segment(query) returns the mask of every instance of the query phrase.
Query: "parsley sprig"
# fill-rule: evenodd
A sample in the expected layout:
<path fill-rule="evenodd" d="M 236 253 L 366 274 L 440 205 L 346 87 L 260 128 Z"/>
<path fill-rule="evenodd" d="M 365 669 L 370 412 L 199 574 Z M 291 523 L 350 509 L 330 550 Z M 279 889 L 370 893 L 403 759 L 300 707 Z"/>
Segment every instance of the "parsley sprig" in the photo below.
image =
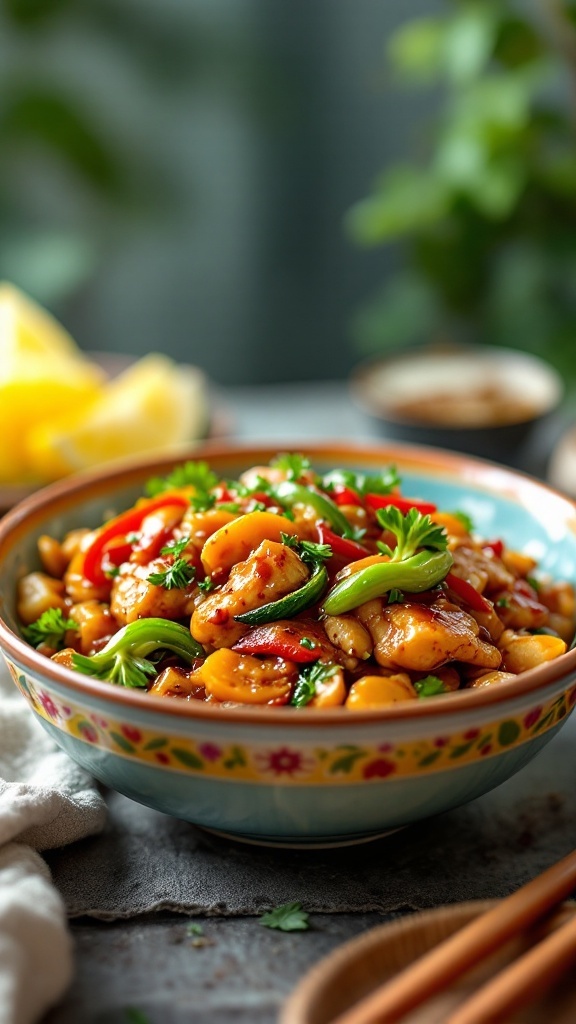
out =
<path fill-rule="evenodd" d="M 389 531 L 396 537 L 397 543 L 394 549 L 382 542 L 378 542 L 378 550 L 389 557 L 391 561 L 401 561 L 409 558 L 422 548 L 441 551 L 446 550 L 448 540 L 445 528 L 433 523 L 429 515 L 423 515 L 414 508 L 410 509 L 404 516 L 395 506 L 388 506 L 377 511 L 377 519 L 382 528 Z"/>
<path fill-rule="evenodd" d="M 297 902 L 290 902 L 274 908 L 270 911 L 262 915 L 260 919 L 260 924 L 266 927 L 283 931 L 300 931 L 309 929 L 309 914 L 302 909 L 301 903 Z"/>
<path fill-rule="evenodd" d="M 184 589 L 194 580 L 196 573 L 196 569 L 186 558 L 176 558 L 174 562 L 162 571 L 151 573 L 147 578 L 148 582 L 156 586 L 162 587 L 167 590 L 174 589 Z"/>
<path fill-rule="evenodd" d="M 432 675 L 427 676 L 414 682 L 414 686 L 419 698 L 426 698 L 438 695 L 446 692 L 447 688 L 443 681 L 438 676 Z"/>
<path fill-rule="evenodd" d="M 318 685 L 330 678 L 337 672 L 338 668 L 335 664 L 317 661 L 306 665 L 301 668 L 290 703 L 295 707 L 305 707 L 316 695 Z"/>
<path fill-rule="evenodd" d="M 304 563 L 310 566 L 314 566 L 319 562 L 328 561 L 332 556 L 332 549 L 330 545 L 317 543 L 308 541 L 300 541 L 296 536 L 282 532 L 280 536 L 283 544 L 289 547 L 296 552 Z"/>
<path fill-rule="evenodd" d="M 56 650 L 62 649 L 65 641 L 65 633 L 69 630 L 78 630 L 78 623 L 71 618 L 66 618 L 60 608 L 49 608 L 44 611 L 35 622 L 23 628 L 22 632 L 26 640 L 35 647 L 44 644 Z"/>
<path fill-rule="evenodd" d="M 161 555 L 172 555 L 176 558 L 180 557 L 190 542 L 190 536 L 186 536 L 178 540 L 171 540 L 166 545 L 161 548 Z"/>
<path fill-rule="evenodd" d="M 337 486 L 344 486 L 363 496 L 370 493 L 375 494 L 389 494 L 396 488 L 400 486 L 401 481 L 395 466 L 391 466 L 376 475 L 339 469 L 333 470 L 323 476 L 322 483 L 324 489 L 330 491 Z"/>
<path fill-rule="evenodd" d="M 311 469 L 311 464 L 309 459 L 300 453 L 294 452 L 292 453 L 282 453 L 270 462 L 270 467 L 281 469 L 287 471 L 287 480 L 296 481 L 300 479 L 304 472 Z"/>
<path fill-rule="evenodd" d="M 176 467 L 166 477 L 154 477 L 148 480 L 145 486 L 145 493 L 150 497 L 154 497 L 168 490 L 191 486 L 195 488 L 197 492 L 208 493 L 218 484 L 218 477 L 210 468 L 206 461 L 188 461 Z"/>

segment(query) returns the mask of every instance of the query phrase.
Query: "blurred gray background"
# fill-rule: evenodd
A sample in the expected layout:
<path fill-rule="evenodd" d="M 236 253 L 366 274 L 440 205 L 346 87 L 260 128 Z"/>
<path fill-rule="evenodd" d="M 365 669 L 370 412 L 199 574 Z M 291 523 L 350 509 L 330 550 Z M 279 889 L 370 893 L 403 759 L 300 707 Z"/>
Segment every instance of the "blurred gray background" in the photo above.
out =
<path fill-rule="evenodd" d="M 383 60 L 385 39 L 402 18 L 440 6 L 415 0 L 234 0 L 88 0 L 79 5 L 59 0 L 5 0 L 0 9 L 0 277 L 11 279 L 46 304 L 62 319 L 83 348 L 140 354 L 152 349 L 198 363 L 220 384 L 344 377 L 358 357 L 348 329 L 354 307 L 381 279 L 392 255 L 358 249 L 345 234 L 342 221 L 347 208 L 367 191 L 378 170 L 412 141 L 426 98 L 401 95 L 390 86 Z"/>
<path fill-rule="evenodd" d="M 576 386 L 576 2 L 567 0 L 231 0 L 0 0 L 0 276 L 16 283 L 57 314 L 83 348 L 140 355 L 154 349 L 200 365 L 218 385 L 344 378 L 366 352 L 445 338 L 503 344 L 543 354 Z"/>

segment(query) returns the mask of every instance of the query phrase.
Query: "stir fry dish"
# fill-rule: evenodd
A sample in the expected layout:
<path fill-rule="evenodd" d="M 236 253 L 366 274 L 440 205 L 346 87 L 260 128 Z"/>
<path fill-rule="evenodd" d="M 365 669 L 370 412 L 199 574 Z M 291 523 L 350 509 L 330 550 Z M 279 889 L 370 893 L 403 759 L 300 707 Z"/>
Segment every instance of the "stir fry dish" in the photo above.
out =
<path fill-rule="evenodd" d="M 497 538 L 482 539 L 466 515 L 405 494 L 394 466 L 374 475 L 338 469 L 318 474 L 302 454 L 279 454 L 269 465 L 252 467 L 236 480 L 221 479 L 204 461 L 188 462 L 165 477 L 151 479 L 141 500 L 97 529 L 75 529 L 61 539 L 43 535 L 38 544 L 43 571 L 29 573 L 19 582 L 17 607 L 26 640 L 46 656 L 85 675 L 160 696 L 224 706 L 262 705 L 361 710 L 435 697 L 457 690 L 496 685 L 564 653 L 574 634 L 576 601 L 572 585 L 544 577 L 533 559 Z"/>

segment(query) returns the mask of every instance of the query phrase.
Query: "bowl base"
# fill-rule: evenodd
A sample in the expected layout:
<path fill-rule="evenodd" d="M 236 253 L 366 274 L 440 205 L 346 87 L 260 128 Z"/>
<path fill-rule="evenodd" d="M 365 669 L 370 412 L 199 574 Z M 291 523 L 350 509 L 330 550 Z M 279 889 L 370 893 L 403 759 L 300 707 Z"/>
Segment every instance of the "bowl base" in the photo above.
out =
<path fill-rule="evenodd" d="M 372 833 L 365 833 L 355 836 L 327 836 L 305 839 L 298 836 L 293 837 L 287 836 L 278 837 L 228 832 L 205 826 L 195 824 L 195 828 L 220 838 L 249 845 L 282 849 L 320 850 L 341 848 L 363 844 L 381 839 L 396 833 L 406 826 L 402 826 Z"/>

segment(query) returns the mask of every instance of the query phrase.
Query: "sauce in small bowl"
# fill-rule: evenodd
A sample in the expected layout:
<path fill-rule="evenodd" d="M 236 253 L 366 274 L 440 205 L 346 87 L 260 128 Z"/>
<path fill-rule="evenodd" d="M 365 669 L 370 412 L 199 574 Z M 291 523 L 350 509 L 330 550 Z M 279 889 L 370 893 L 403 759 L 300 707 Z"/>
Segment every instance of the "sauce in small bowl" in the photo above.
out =
<path fill-rule="evenodd" d="M 559 374 L 545 361 L 522 352 L 492 347 L 472 346 L 444 349 L 422 349 L 365 363 L 354 374 L 351 383 L 352 396 L 381 434 L 392 438 L 445 447 L 515 464 L 534 432 L 559 405 L 563 394 L 563 383 Z"/>

